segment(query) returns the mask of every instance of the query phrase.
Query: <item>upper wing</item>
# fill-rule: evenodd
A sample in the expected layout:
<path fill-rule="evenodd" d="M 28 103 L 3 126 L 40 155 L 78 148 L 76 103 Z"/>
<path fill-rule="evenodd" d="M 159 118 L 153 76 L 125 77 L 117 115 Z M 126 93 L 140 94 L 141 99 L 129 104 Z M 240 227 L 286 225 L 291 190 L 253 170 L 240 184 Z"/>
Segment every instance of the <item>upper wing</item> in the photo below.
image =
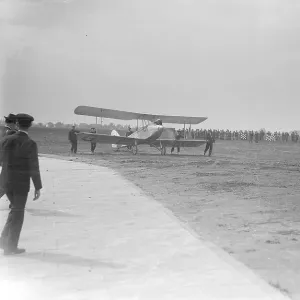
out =
<path fill-rule="evenodd" d="M 86 141 L 104 144 L 112 144 L 129 145 L 133 145 L 136 139 L 131 138 L 129 137 L 115 136 L 102 134 L 98 134 L 88 133 L 83 132 L 77 134 L 78 138 L 84 141 Z"/>
<path fill-rule="evenodd" d="M 158 119 L 161 119 L 163 123 L 184 124 L 198 124 L 206 120 L 208 117 L 197 117 L 175 116 L 162 115 L 146 114 L 129 112 L 117 110 L 100 108 L 85 106 L 79 106 L 75 109 L 74 113 L 78 115 L 82 115 L 98 117 L 126 120 L 140 119 L 141 120 L 147 120 L 152 122 Z"/>
<path fill-rule="evenodd" d="M 109 118 L 114 119 L 129 120 L 138 119 L 138 114 L 134 113 L 116 110 L 100 108 L 95 107 L 83 106 L 79 106 L 75 109 L 74 113 L 78 115 L 82 115 L 98 117 Z"/>
<path fill-rule="evenodd" d="M 206 143 L 206 141 L 204 140 L 187 140 L 181 139 L 183 140 L 165 139 L 159 139 L 152 143 L 152 144 L 156 146 L 160 146 L 161 145 L 166 147 L 170 147 L 177 146 L 177 145 L 181 147 L 197 147 L 202 145 Z"/>
<path fill-rule="evenodd" d="M 154 120 L 157 119 L 161 119 L 163 123 L 180 124 L 198 124 L 206 120 L 208 118 L 206 117 L 196 117 L 178 116 L 174 116 L 160 115 L 156 115 L 158 116 L 154 116 Z"/>

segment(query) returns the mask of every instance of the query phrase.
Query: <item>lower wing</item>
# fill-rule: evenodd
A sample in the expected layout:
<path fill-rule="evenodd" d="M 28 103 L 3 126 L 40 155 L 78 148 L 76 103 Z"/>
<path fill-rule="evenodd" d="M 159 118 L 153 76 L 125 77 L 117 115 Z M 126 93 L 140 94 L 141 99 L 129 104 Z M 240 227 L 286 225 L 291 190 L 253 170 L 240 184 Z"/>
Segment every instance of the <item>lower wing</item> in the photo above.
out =
<path fill-rule="evenodd" d="M 139 142 L 139 139 L 130 138 L 130 137 L 117 136 L 102 134 L 87 133 L 83 132 L 82 133 L 78 133 L 77 136 L 78 138 L 84 141 L 97 143 L 104 144 L 127 145 L 134 145 L 135 141 Z"/>
<path fill-rule="evenodd" d="M 168 139 L 159 139 L 152 143 L 152 144 L 159 147 L 161 145 L 167 147 L 179 146 L 182 147 L 198 147 L 206 143 L 206 140 L 190 140 L 184 139 L 180 140 Z"/>

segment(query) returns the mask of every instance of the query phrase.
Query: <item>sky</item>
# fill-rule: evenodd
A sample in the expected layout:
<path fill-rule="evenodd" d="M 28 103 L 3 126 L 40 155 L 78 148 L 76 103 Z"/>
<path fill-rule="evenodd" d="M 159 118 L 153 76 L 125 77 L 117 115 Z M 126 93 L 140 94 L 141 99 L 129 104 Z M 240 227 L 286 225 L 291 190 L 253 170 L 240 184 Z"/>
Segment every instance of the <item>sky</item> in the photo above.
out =
<path fill-rule="evenodd" d="M 207 120 L 195 128 L 254 129 L 264 128 L 274 130 L 284 129 L 288 130 L 299 129 L 300 93 L 299 75 L 300 65 L 300 2 L 296 0 L 146 0 L 0 0 L 0 116 L 13 112 L 22 112 L 32 114 L 37 122 L 93 122 L 94 118 L 74 115 L 74 109 L 79 105 L 85 105 L 145 113 L 196 116 L 206 116 Z"/>

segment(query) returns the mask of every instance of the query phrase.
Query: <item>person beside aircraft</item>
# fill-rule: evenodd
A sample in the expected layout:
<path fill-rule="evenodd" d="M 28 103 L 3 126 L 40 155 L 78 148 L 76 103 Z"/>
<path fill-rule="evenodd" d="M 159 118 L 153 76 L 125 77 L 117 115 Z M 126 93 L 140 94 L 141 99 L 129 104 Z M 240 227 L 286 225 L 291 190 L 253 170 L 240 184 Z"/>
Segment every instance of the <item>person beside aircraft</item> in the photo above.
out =
<path fill-rule="evenodd" d="M 213 143 L 214 141 L 210 132 L 208 132 L 206 138 L 206 147 L 204 151 L 204 156 L 205 156 L 207 151 L 209 150 L 209 156 L 211 156 L 213 148 Z"/>
<path fill-rule="evenodd" d="M 171 149 L 171 154 L 172 154 L 175 148 L 176 146 L 177 148 L 177 154 L 181 153 L 180 152 L 180 145 L 179 141 L 182 137 L 183 138 L 184 133 L 180 130 L 177 130 L 177 133 L 175 135 L 175 140 L 173 145 Z"/>
<path fill-rule="evenodd" d="M 78 145 L 77 137 L 76 133 L 79 133 L 80 131 L 75 129 L 77 128 L 73 125 L 71 130 L 69 132 L 68 137 L 69 141 L 71 144 L 71 153 L 72 153 L 76 154 L 77 152 L 77 143 Z"/>
<path fill-rule="evenodd" d="M 94 154 L 96 147 L 96 143 L 93 141 L 91 141 L 91 153 Z M 93 128 L 91 128 L 90 133 L 96 134 L 96 130 L 93 126 Z"/>
<path fill-rule="evenodd" d="M 191 131 L 191 138 L 194 139 L 195 139 L 195 132 L 193 128 Z"/>

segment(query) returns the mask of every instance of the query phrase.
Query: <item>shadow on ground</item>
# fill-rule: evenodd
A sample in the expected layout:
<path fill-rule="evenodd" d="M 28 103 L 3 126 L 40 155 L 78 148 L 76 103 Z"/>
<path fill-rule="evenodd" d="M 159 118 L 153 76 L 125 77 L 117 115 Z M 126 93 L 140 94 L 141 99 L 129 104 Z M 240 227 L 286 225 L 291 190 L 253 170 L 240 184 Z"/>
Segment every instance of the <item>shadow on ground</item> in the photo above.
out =
<path fill-rule="evenodd" d="M 26 210 L 30 215 L 40 217 L 50 217 L 48 216 L 55 217 L 72 217 L 76 218 L 81 216 L 80 215 L 76 215 L 69 213 L 61 211 L 54 210 L 36 209 L 29 209 L 27 208 Z"/>
<path fill-rule="evenodd" d="M 37 260 L 42 262 L 58 264 L 62 264 L 78 266 L 83 266 L 90 267 L 118 269 L 122 269 L 126 268 L 126 265 L 109 262 L 107 262 L 95 259 L 84 258 L 79 256 L 75 256 L 68 254 L 57 253 L 41 252 L 32 252 L 26 254 L 22 257 L 29 259 Z"/>

